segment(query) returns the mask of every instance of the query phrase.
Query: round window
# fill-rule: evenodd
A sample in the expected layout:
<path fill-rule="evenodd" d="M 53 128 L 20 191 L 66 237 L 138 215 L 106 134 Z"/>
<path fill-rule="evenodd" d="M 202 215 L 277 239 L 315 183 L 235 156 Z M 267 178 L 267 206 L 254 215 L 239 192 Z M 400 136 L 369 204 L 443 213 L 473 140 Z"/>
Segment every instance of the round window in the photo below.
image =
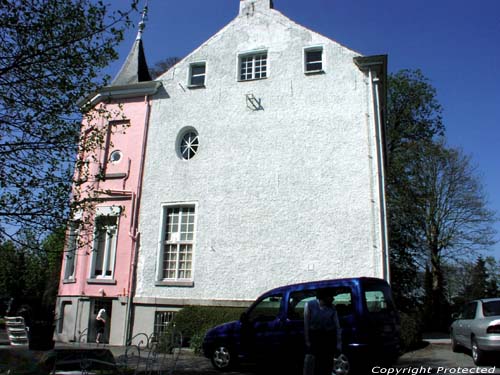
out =
<path fill-rule="evenodd" d="M 117 163 L 121 160 L 123 156 L 121 151 L 117 150 L 113 150 L 110 155 L 109 160 L 111 163 Z"/>
<path fill-rule="evenodd" d="M 192 158 L 197 154 L 199 146 L 199 139 L 198 134 L 195 130 L 191 129 L 184 133 L 180 139 L 179 145 L 179 149 L 180 155 L 184 160 L 188 160 Z"/>

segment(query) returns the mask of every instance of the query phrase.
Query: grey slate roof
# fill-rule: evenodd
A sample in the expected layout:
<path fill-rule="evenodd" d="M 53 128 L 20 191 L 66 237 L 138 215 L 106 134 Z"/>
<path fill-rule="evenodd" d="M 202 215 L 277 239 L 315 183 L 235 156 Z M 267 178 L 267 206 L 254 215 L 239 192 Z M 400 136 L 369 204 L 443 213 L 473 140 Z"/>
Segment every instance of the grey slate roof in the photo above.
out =
<path fill-rule="evenodd" d="M 120 86 L 153 80 L 150 75 L 145 56 L 142 40 L 138 37 L 135 41 L 123 65 L 118 73 L 112 81 L 110 86 Z"/>

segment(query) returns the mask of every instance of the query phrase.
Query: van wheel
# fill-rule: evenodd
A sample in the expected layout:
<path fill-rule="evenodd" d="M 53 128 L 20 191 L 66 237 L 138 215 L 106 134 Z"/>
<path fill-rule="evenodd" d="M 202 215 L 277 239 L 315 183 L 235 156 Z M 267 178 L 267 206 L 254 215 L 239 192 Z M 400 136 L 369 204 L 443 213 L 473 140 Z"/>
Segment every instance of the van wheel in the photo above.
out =
<path fill-rule="evenodd" d="M 348 357 L 344 354 L 340 354 L 340 355 L 334 358 L 334 362 L 333 373 L 337 375 L 348 375 L 350 371 L 350 363 Z"/>
<path fill-rule="evenodd" d="M 211 361 L 213 365 L 217 370 L 222 371 L 226 371 L 230 369 L 234 364 L 235 360 L 232 351 L 225 345 L 221 344 L 216 346 L 212 353 L 211 357 Z"/>

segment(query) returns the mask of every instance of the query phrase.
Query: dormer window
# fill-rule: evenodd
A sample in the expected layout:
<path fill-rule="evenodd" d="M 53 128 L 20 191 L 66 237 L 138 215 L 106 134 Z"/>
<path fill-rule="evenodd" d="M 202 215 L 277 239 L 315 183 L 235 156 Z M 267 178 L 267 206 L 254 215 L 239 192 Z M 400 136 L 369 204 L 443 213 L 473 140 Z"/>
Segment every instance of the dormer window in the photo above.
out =
<path fill-rule="evenodd" d="M 319 73 L 323 72 L 323 47 L 312 47 L 304 49 L 304 71 L 306 74 Z"/>
<path fill-rule="evenodd" d="M 205 85 L 206 67 L 206 63 L 204 62 L 196 62 L 198 63 L 194 63 L 190 64 L 189 79 L 189 87 L 193 88 L 198 87 L 204 87 Z"/>
<path fill-rule="evenodd" d="M 262 79 L 267 77 L 267 51 L 265 52 L 254 53 L 252 54 L 247 54 L 240 56 L 239 65 L 240 69 L 239 80 L 242 81 Z"/>

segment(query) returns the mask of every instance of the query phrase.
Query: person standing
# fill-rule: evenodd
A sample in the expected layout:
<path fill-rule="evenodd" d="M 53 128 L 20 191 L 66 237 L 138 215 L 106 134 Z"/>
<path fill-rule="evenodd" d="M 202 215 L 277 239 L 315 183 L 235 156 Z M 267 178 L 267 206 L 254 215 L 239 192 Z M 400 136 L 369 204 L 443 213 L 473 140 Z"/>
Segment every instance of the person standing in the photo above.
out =
<path fill-rule="evenodd" d="M 340 353 L 342 348 L 341 331 L 337 312 L 333 304 L 333 291 L 326 289 L 320 289 L 317 293 L 317 299 L 306 303 L 304 310 L 304 332 L 307 358 L 304 367 L 304 375 L 331 375 L 333 368 L 335 354 Z"/>
<path fill-rule="evenodd" d="M 104 308 L 100 309 L 96 318 L 96 333 L 97 331 L 96 343 L 100 343 L 102 341 L 102 337 L 104 333 L 106 321 L 106 311 Z"/>

